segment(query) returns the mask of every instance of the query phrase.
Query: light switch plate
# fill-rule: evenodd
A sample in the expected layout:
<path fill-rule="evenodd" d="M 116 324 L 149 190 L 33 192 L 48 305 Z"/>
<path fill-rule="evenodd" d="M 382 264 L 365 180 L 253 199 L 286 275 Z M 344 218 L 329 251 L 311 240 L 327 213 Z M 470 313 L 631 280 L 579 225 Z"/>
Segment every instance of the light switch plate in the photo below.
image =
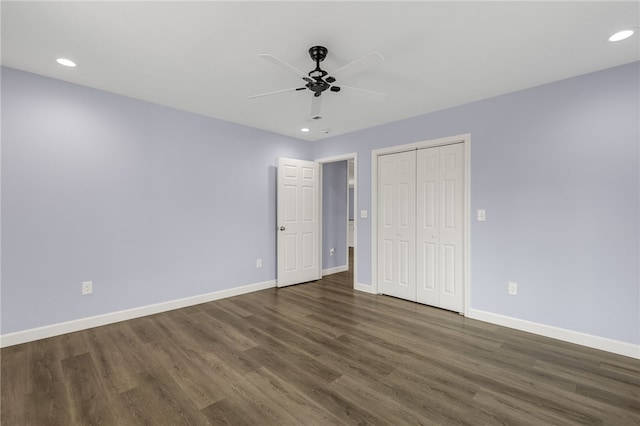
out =
<path fill-rule="evenodd" d="M 477 220 L 480 221 L 486 221 L 486 213 L 484 209 L 478 209 L 477 212 Z"/>
<path fill-rule="evenodd" d="M 508 282 L 508 294 L 511 295 L 517 295 L 517 283 L 513 282 Z"/>
<path fill-rule="evenodd" d="M 361 210 L 360 214 L 361 218 L 368 218 L 368 211 L 366 210 Z"/>

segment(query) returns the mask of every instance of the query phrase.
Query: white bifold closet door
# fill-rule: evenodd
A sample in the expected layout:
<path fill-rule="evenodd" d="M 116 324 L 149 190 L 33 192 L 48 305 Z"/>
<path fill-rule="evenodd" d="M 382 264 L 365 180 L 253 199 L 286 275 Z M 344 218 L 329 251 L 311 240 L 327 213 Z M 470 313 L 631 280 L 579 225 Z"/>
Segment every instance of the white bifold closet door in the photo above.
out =
<path fill-rule="evenodd" d="M 464 144 L 455 144 L 381 156 L 378 157 L 378 274 L 379 292 L 386 294 L 458 312 L 463 312 L 464 236 Z"/>
<path fill-rule="evenodd" d="M 463 219 L 464 211 L 464 144 L 456 144 L 426 149 L 417 150 L 417 228 L 416 247 L 417 269 L 416 277 L 417 283 L 416 301 L 430 305 L 458 312 L 463 311 L 464 237 Z"/>
<path fill-rule="evenodd" d="M 416 257 L 415 249 L 416 237 L 415 227 L 416 217 L 416 160 L 415 151 L 378 156 L 378 286 L 381 293 L 410 300 L 416 300 L 416 271 L 415 267 Z"/>

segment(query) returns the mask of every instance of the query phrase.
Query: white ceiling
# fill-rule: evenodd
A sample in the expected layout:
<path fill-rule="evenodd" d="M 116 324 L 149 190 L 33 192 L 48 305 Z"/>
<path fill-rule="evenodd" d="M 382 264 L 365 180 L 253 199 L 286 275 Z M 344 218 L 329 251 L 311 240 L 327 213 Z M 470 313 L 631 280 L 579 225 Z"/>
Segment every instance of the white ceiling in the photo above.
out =
<path fill-rule="evenodd" d="M 639 35 L 615 44 L 606 39 L 620 29 L 640 26 L 640 2 L 556 2 L 548 1 L 526 2 L 364 2 L 179 2 L 2 2 L 2 65 L 306 140 L 317 140 L 606 68 L 640 60 Z M 370 52 L 379 51 L 385 61 L 344 81 L 348 85 L 387 93 L 385 101 L 376 102 L 350 97 L 345 93 L 323 92 L 322 120 L 309 121 L 312 92 L 306 90 L 247 100 L 248 95 L 301 86 L 302 80 L 257 56 L 269 52 L 305 72 L 314 69 L 307 50 L 313 45 L 325 45 L 330 51 L 321 67 L 330 72 Z M 66 57 L 77 62 L 77 68 L 69 69 L 54 63 L 57 57 Z M 310 133 L 300 133 L 300 127 L 310 127 Z"/>

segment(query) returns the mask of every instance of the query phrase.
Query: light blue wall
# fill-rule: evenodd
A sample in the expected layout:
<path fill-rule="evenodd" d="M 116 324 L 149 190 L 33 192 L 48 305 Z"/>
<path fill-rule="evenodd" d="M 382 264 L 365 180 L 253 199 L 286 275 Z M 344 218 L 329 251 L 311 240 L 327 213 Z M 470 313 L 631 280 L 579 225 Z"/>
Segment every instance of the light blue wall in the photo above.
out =
<path fill-rule="evenodd" d="M 286 137 L 2 67 L 2 334 L 6 333 L 275 279 L 276 169 L 278 156 L 310 159 L 309 143 Z M 93 280 L 94 295 L 81 296 L 81 282 Z M 263 268 L 256 269 L 256 258 L 263 258 Z"/>
<path fill-rule="evenodd" d="M 346 249 L 347 239 L 347 199 L 348 177 L 347 161 L 331 162 L 323 164 L 322 175 L 323 184 L 322 185 L 322 225 L 323 251 L 322 255 L 323 263 L 322 269 L 336 268 L 342 266 L 346 266 L 348 261 Z M 329 252 L 331 248 L 335 248 L 335 253 L 331 257 Z"/>
<path fill-rule="evenodd" d="M 639 62 L 310 144 L 290 138 L 150 104 L 9 69 L 2 68 L 2 329 L 4 333 L 275 279 L 275 167 L 279 156 L 309 159 L 358 152 L 358 209 L 371 210 L 371 153 L 373 149 L 465 133 L 471 133 L 471 209 L 486 208 L 487 222 L 471 222 L 471 306 L 478 309 L 636 344 L 640 344 L 640 196 Z M 365 285 L 371 282 L 371 223 L 358 215 L 358 279 Z M 81 297 L 79 284 L 93 279 L 94 295 Z M 518 297 L 507 297 L 506 281 L 519 282 Z M 263 258 L 264 268 L 254 268 L 257 257 Z"/>
<path fill-rule="evenodd" d="M 640 62 L 626 65 L 462 106 L 332 138 L 314 145 L 316 159 L 358 151 L 358 209 L 371 210 L 371 151 L 380 148 L 467 133 L 471 133 L 471 212 L 486 208 L 487 222 L 471 222 L 471 307 L 476 309 L 635 344 L 640 343 L 640 166 L 639 162 L 640 130 Z M 371 225 L 369 219 L 358 219 L 358 281 L 363 284 L 371 284 Z M 507 296 L 507 281 L 519 282 L 518 297 Z"/>

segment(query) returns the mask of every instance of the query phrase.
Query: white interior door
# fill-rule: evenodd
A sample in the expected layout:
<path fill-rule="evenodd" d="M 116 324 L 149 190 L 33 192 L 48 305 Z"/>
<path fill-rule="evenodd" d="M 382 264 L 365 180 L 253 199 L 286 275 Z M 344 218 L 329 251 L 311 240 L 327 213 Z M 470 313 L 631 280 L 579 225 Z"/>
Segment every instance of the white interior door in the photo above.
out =
<path fill-rule="evenodd" d="M 380 293 L 415 301 L 416 299 L 415 260 L 415 243 L 416 239 L 415 220 L 416 205 L 415 200 L 415 174 L 416 160 L 415 151 L 378 156 L 378 284 Z"/>
<path fill-rule="evenodd" d="M 417 243 L 416 247 L 417 267 L 417 301 L 423 303 L 462 313 L 464 300 L 463 287 L 464 255 L 464 147 L 462 143 L 444 146 L 418 150 L 417 155 Z"/>
<path fill-rule="evenodd" d="M 320 251 L 319 218 L 319 163 L 295 159 L 279 158 L 277 193 L 277 221 L 278 225 L 277 238 L 277 287 L 316 280 L 321 278 L 321 270 L 319 258 Z"/>

